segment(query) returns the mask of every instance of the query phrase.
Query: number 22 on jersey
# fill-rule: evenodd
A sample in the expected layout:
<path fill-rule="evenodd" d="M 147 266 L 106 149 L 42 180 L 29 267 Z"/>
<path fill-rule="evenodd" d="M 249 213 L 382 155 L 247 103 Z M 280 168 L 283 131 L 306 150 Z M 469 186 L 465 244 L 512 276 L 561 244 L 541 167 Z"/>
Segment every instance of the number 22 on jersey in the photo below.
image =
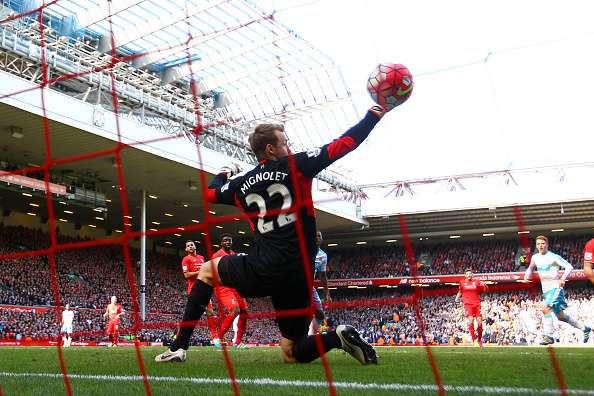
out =
<path fill-rule="evenodd" d="M 246 195 L 245 200 L 248 205 L 257 204 L 259 211 L 258 216 L 257 227 L 260 233 L 263 234 L 271 231 L 274 229 L 274 225 L 273 221 L 266 222 L 264 219 L 267 213 L 266 201 L 260 194 L 254 193 Z M 283 211 L 289 210 L 292 204 L 292 198 L 290 192 L 287 187 L 279 183 L 275 183 L 267 187 L 266 192 L 270 198 L 277 194 L 281 195 L 283 202 L 280 210 Z M 277 217 L 277 222 L 279 228 L 296 221 L 296 214 L 292 213 L 280 213 Z"/>

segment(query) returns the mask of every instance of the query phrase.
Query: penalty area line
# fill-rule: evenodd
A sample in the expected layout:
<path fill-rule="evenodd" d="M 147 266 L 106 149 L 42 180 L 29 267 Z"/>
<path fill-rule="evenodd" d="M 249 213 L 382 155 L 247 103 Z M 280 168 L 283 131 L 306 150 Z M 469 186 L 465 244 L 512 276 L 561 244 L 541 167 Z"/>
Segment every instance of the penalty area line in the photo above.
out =
<path fill-rule="evenodd" d="M 559 388 L 547 388 L 543 389 L 519 387 L 482 386 L 460 385 L 443 385 L 446 392 L 469 394 L 485 393 L 514 394 L 559 394 Z M 377 390 L 412 391 L 437 391 L 437 386 L 433 384 L 366 383 L 352 382 L 334 382 L 334 387 L 344 389 Z M 279 380 L 268 378 L 243 378 L 235 380 L 238 384 L 245 385 L 292 387 L 328 388 L 327 382 L 322 381 Z M 196 384 L 227 385 L 231 384 L 230 378 L 222 378 L 183 377 L 165 376 L 148 376 L 149 382 L 186 382 Z M 103 375 L 67 374 L 70 379 L 113 382 L 120 382 L 143 381 L 143 376 Z M 46 373 L 26 373 L 0 372 L 0 377 L 9 378 L 36 378 L 63 379 L 62 374 Z M 567 389 L 567 394 L 578 395 L 594 395 L 594 390 Z"/>

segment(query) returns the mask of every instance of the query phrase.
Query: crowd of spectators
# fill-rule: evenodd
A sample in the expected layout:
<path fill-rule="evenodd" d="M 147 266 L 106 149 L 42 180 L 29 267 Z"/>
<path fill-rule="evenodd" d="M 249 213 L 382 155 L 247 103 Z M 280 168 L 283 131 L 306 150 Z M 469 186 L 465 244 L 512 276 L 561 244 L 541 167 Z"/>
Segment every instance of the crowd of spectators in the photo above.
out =
<path fill-rule="evenodd" d="M 327 319 L 324 328 L 334 328 L 337 324 L 346 323 L 355 326 L 368 341 L 381 345 L 422 345 L 423 337 L 412 303 L 390 304 L 377 304 L 378 299 L 401 297 L 396 291 L 371 289 L 365 292 L 347 290 L 334 293 L 334 301 L 358 301 L 362 305 L 343 309 L 327 309 Z M 537 343 L 542 339 L 541 310 L 542 299 L 539 293 L 531 296 L 524 291 L 482 295 L 482 305 L 484 334 L 483 339 L 485 343 L 504 345 Z M 426 342 L 440 344 L 471 344 L 462 305 L 455 303 L 452 294 L 422 298 L 420 305 L 420 312 L 424 329 Z M 0 309 L 0 339 L 25 339 L 48 340 L 57 337 L 59 327 L 54 309 L 39 313 L 24 310 L 19 312 Z M 159 313 L 147 315 L 144 328 L 138 335 L 141 341 L 170 342 L 174 336 L 179 315 Z M 594 323 L 594 290 L 589 286 L 567 288 L 568 307 L 566 312 L 575 318 L 590 324 Z M 85 333 L 78 339 L 102 341 L 106 339 L 103 334 L 105 323 L 100 310 L 78 309 L 75 313 L 74 331 Z M 257 317 L 249 320 L 244 342 L 264 345 L 279 341 L 279 334 L 273 319 Z M 564 323 L 556 322 L 556 337 L 559 342 L 566 343 L 581 342 L 581 332 Z M 209 345 L 212 339 L 206 324 L 202 323 L 195 331 L 193 341 L 196 345 Z M 272 307 L 268 299 L 249 299 L 250 313 L 272 312 Z M 131 313 L 123 315 L 122 329 L 131 328 L 133 320 Z M 228 341 L 232 336 L 232 330 L 227 335 Z"/>
<path fill-rule="evenodd" d="M 334 296 L 334 301 L 346 300 L 350 301 L 369 302 L 363 306 L 353 307 L 346 309 L 328 311 L 328 326 L 332 328 L 335 324 L 348 323 L 356 327 L 368 341 L 381 345 L 422 344 L 424 337 L 427 343 L 446 344 L 471 344 L 462 304 L 454 301 L 453 291 L 446 295 L 439 295 L 421 299 L 419 307 L 425 333 L 423 338 L 413 303 L 387 304 L 373 304 L 374 299 L 381 299 L 402 297 L 398 292 L 373 289 L 362 291 L 343 292 Z M 540 293 L 529 293 L 524 290 L 514 292 L 486 294 L 481 297 L 481 307 L 483 315 L 483 342 L 502 345 L 521 344 L 530 344 L 542 341 L 542 297 Z M 589 324 L 594 324 L 594 290 L 587 285 L 567 288 L 568 314 Z M 563 343 L 582 342 L 582 332 L 568 325 L 556 321 L 556 339 Z"/>
<path fill-rule="evenodd" d="M 127 310 L 131 310 L 130 286 L 121 246 L 103 246 L 59 251 L 55 255 L 55 266 L 57 278 L 57 288 L 61 302 L 84 308 L 105 308 L 111 295 L 116 295 Z M 54 305 L 55 297 L 51 282 L 51 262 L 47 255 L 6 258 L 0 261 L 0 304 L 25 305 Z M 181 270 L 179 257 L 150 252 L 147 256 L 146 278 L 147 288 L 146 300 L 149 311 L 179 312 L 183 310 L 186 290 Z M 43 249 L 48 248 L 49 236 L 40 231 L 19 227 L 0 227 L 0 254 Z M 139 251 L 130 248 L 134 284 L 138 287 L 139 277 Z M 59 238 L 62 243 L 78 241 L 64 236 Z M 163 307 L 163 301 L 168 301 L 167 305 Z"/>
<path fill-rule="evenodd" d="M 55 301 L 54 289 L 57 289 L 62 304 L 68 303 L 76 310 L 75 329 L 101 340 L 104 326 L 103 311 L 111 295 L 117 295 L 126 311 L 122 327 L 131 327 L 133 320 L 129 279 L 120 246 L 103 246 L 59 251 L 54 255 L 57 288 L 52 288 L 52 262 L 45 254 L 0 259 L 0 305 L 37 306 L 53 306 Z M 176 331 L 175 324 L 185 305 L 186 287 L 179 265 L 181 258 L 150 252 L 147 256 L 147 327 L 138 334 L 141 339 L 149 341 L 169 341 Z M 477 241 L 479 242 L 421 245 L 414 247 L 419 253 L 417 266 L 420 274 L 461 273 L 467 266 L 481 272 L 518 270 L 518 241 Z M 422 338 L 411 306 L 389 304 L 329 311 L 327 326 L 331 327 L 338 323 L 351 323 L 363 331 L 370 341 L 387 344 L 420 343 Z M 486 296 L 483 301 L 485 316 L 485 338 L 500 343 L 534 342 L 539 336 L 527 334 L 518 317 L 532 317 L 536 328 L 540 332 L 540 317 L 536 309 L 539 302 L 519 292 L 515 294 L 494 294 Z M 403 247 L 391 247 L 335 251 L 329 250 L 329 278 L 388 277 L 410 275 Z M 422 309 L 427 341 L 443 343 L 456 343 L 465 341 L 466 328 L 461 309 L 448 295 L 423 299 Z M 0 309 L 0 337 L 46 339 L 57 336 L 58 328 L 55 309 L 40 313 Z M 43 249 L 49 246 L 49 236 L 40 231 L 19 227 L 0 226 L 0 254 Z M 278 333 L 273 319 L 250 319 L 245 341 L 264 344 L 278 340 Z M 581 267 L 581 250 L 587 238 L 552 238 L 550 249 L 566 258 L 577 267 Z M 570 311 L 578 317 L 594 313 L 594 302 L 591 291 L 569 291 Z M 336 291 L 335 301 L 345 300 L 356 301 L 365 298 L 382 298 L 399 295 L 390 289 L 369 289 Z M 272 312 L 272 307 L 267 299 L 250 299 L 250 312 Z M 211 342 L 207 326 L 200 326 L 193 339 L 198 344 Z M 132 269 L 137 286 L 139 272 L 138 251 L 130 248 Z M 565 340 L 575 339 L 576 335 L 561 325 L 560 339 Z M 60 242 L 77 242 L 77 239 L 59 236 Z M 170 325 L 150 327 L 151 323 L 165 323 Z"/>
<path fill-rule="evenodd" d="M 39 309 L 23 307 L 0 307 L 0 339 L 19 340 L 38 340 L 43 341 L 56 340 L 60 330 L 59 316 L 54 308 Z M 104 310 L 74 307 L 74 339 L 88 341 L 107 341 L 105 333 L 106 320 L 103 316 Z M 137 335 L 140 341 L 168 343 L 172 340 L 177 330 L 177 324 L 180 318 L 180 314 L 154 313 L 148 313 L 142 325 L 143 329 Z M 244 338 L 245 342 L 264 344 L 278 341 L 278 331 L 273 319 L 268 317 L 256 317 L 248 320 L 248 324 Z M 193 342 L 197 345 L 210 345 L 212 337 L 204 319 L 196 329 L 193 336 Z M 269 313 L 273 310 L 272 305 L 265 299 L 249 299 L 250 313 Z M 134 328 L 134 312 L 124 312 L 121 318 L 120 332 L 123 337 L 128 336 L 128 330 Z M 232 339 L 233 333 L 231 329 L 226 335 L 228 340 Z"/>
<path fill-rule="evenodd" d="M 469 267 L 478 273 L 519 271 L 523 269 L 518 259 L 522 251 L 519 247 L 518 240 L 480 240 L 468 242 L 453 242 L 445 244 L 429 244 L 423 243 L 413 248 L 418 255 L 414 264 L 417 268 L 417 274 L 421 275 L 444 274 L 459 274 Z M 387 247 L 374 247 L 340 250 L 326 249 L 329 256 L 328 271 L 328 276 L 335 279 L 354 278 L 373 278 L 407 276 L 411 274 L 409 265 L 404 247 L 399 244 Z M 551 238 L 549 249 L 565 258 L 576 268 L 582 268 L 582 253 L 584 245 L 590 237 L 572 237 Z"/>

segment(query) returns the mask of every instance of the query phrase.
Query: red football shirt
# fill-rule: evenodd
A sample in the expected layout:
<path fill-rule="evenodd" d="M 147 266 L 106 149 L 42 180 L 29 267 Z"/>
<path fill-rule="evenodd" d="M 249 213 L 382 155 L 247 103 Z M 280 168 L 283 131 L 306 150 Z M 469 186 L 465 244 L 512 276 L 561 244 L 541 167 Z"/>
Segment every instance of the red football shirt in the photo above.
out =
<path fill-rule="evenodd" d="M 594 239 L 590 239 L 586 244 L 584 250 L 584 261 L 586 261 L 592 263 L 594 260 L 593 261 L 594 249 Z"/>
<path fill-rule="evenodd" d="M 233 251 L 232 250 L 228 253 L 223 249 L 221 247 L 221 249 L 214 253 L 212 257 L 213 259 L 216 258 L 225 256 L 229 255 L 233 255 L 237 254 Z M 221 290 L 218 292 L 220 293 L 222 289 L 223 293 L 225 289 L 229 289 L 234 291 L 236 289 L 229 288 L 224 286 L 220 286 Z"/>
<path fill-rule="evenodd" d="M 236 254 L 235 252 L 231 250 L 228 254 L 224 249 L 221 249 L 219 250 L 213 254 L 212 258 L 214 259 L 215 258 L 222 257 L 228 255 L 232 255 Z"/>
<path fill-rule="evenodd" d="M 197 254 L 195 255 L 188 255 L 183 258 L 182 263 L 182 269 L 183 273 L 191 272 L 195 272 L 199 271 L 201 267 L 204 262 L 203 256 Z M 189 295 L 193 287 L 197 277 L 187 278 L 187 291 Z"/>
<path fill-rule="evenodd" d="M 112 303 L 108 304 L 106 308 L 106 313 L 107 311 L 108 315 L 109 322 L 115 322 L 119 325 L 120 319 L 117 315 L 122 313 L 123 310 L 121 305 L 116 303 L 117 304 L 110 304 Z"/>
<path fill-rule="evenodd" d="M 469 281 L 465 279 L 460 283 L 459 291 L 462 293 L 462 299 L 464 304 L 473 305 L 480 304 L 480 299 L 479 294 L 485 290 L 485 286 L 483 285 L 481 281 L 473 279 Z"/>

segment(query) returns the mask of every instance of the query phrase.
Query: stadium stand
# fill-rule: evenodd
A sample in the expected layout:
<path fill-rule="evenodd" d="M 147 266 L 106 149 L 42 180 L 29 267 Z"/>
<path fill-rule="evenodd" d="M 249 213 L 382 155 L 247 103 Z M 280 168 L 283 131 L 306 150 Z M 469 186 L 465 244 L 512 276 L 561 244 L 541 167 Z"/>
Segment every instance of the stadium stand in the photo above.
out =
<path fill-rule="evenodd" d="M 416 246 L 414 250 L 421 256 L 427 257 L 430 264 L 418 263 L 418 275 L 445 274 L 454 274 L 463 273 L 466 268 L 471 267 L 476 273 L 520 271 L 520 264 L 516 261 L 519 244 L 517 240 L 476 241 L 429 245 L 425 244 Z M 328 249 L 329 258 L 328 271 L 329 278 L 339 279 L 350 278 L 372 278 L 402 276 L 409 276 L 410 272 L 406 257 L 405 249 L 399 245 L 387 247 L 374 247 L 339 250 L 335 251 Z M 583 247 L 589 237 L 569 237 L 550 238 L 550 250 L 559 254 L 568 260 L 576 268 L 582 268 L 582 260 L 581 255 Z"/>
<path fill-rule="evenodd" d="M 56 263 L 61 301 L 68 302 L 75 306 L 87 308 L 103 308 L 109 295 L 118 295 L 123 303 L 125 309 L 129 309 L 130 294 L 120 247 L 92 247 L 94 248 L 63 251 L 56 253 Z M 49 269 L 46 255 L 36 257 L 20 257 L 3 260 L 1 265 L 3 270 L 0 276 L 0 303 L 23 305 L 53 305 L 53 296 L 51 291 Z M 179 266 L 180 258 L 154 253 L 149 253 L 146 259 L 152 264 L 147 267 L 147 284 L 160 293 L 147 293 L 147 305 L 150 310 L 160 310 L 159 301 L 165 299 L 169 301 L 179 301 L 179 305 L 174 305 L 174 313 L 183 310 L 185 285 Z M 27 229 L 23 227 L 2 227 L 0 238 L 0 253 L 6 253 L 45 248 L 49 237 L 40 231 Z M 131 249 L 133 263 L 138 263 L 138 251 Z M 60 237 L 61 242 L 75 242 L 71 237 Z M 136 268 L 138 274 L 138 264 Z"/>
<path fill-rule="evenodd" d="M 94 247 L 58 252 L 56 256 L 61 301 L 85 308 L 103 308 L 107 297 L 114 294 L 119 296 L 126 309 L 130 309 L 130 295 L 121 250 L 117 247 Z M 468 266 L 477 272 L 503 272 L 520 270 L 516 261 L 518 241 L 504 241 L 478 241 L 432 245 L 421 245 L 417 250 L 431 257 L 431 265 L 419 265 L 419 275 L 462 273 Z M 53 305 L 48 264 L 46 256 L 20 257 L 2 260 L 0 278 L 0 304 L 26 305 Z M 410 275 L 403 248 L 399 246 L 335 251 L 329 250 L 328 276 L 333 279 L 394 277 Z M 185 298 L 185 282 L 181 274 L 179 257 L 153 253 L 148 253 L 147 284 L 149 288 L 147 295 L 148 311 L 162 311 L 162 300 L 175 302 L 168 313 L 178 313 L 183 310 Z M 0 254 L 6 253 L 45 248 L 50 237 L 39 230 L 33 230 L 22 227 L 2 226 L 0 230 Z M 582 268 L 581 251 L 587 237 L 570 237 L 551 239 L 551 250 L 565 257 L 577 268 Z M 133 262 L 138 263 L 139 252 L 131 248 Z M 61 242 L 75 242 L 71 237 L 61 236 Z"/>
<path fill-rule="evenodd" d="M 531 296 L 525 291 L 484 295 L 482 305 L 485 325 L 484 342 L 502 345 L 535 343 L 539 341 L 542 333 L 540 306 L 541 297 Z M 340 323 L 350 322 L 362 332 L 369 341 L 382 345 L 421 345 L 422 339 L 412 307 L 406 304 L 392 305 L 378 305 L 345 309 L 328 310 L 327 326 L 331 328 Z M 431 297 L 422 299 L 422 314 L 428 342 L 438 344 L 468 344 L 467 327 L 461 304 L 454 303 L 453 295 Z M 55 311 L 35 312 L 26 309 L 14 310 L 0 309 L 0 339 L 24 340 L 28 339 L 45 340 L 56 337 L 58 333 Z M 576 318 L 590 322 L 594 321 L 594 292 L 592 288 L 570 287 L 567 294 L 569 305 L 567 312 Z M 177 315 L 165 314 L 149 314 L 147 324 L 171 323 L 171 326 L 142 330 L 139 335 L 141 341 L 160 342 L 170 342 L 175 332 Z M 75 332 L 93 332 L 93 336 L 83 337 L 88 340 L 104 340 L 102 333 L 104 325 L 102 310 L 78 309 L 75 316 Z M 279 335 L 272 319 L 250 319 L 244 341 L 254 344 L 266 344 L 278 342 Z M 349 300 L 353 298 L 366 299 L 396 297 L 400 295 L 389 290 L 350 291 L 346 290 L 334 293 L 334 301 Z M 557 326 L 558 340 L 563 343 L 581 342 L 580 335 L 572 327 L 561 324 Z M 210 339 L 207 326 L 201 326 L 196 329 L 193 340 L 196 345 L 209 345 Z M 271 307 L 267 301 L 250 299 L 251 312 L 269 312 Z M 523 315 L 528 315 L 534 329 L 534 334 L 530 334 Z M 124 329 L 129 322 L 129 317 L 123 321 Z"/>
<path fill-rule="evenodd" d="M 486 295 L 482 297 L 482 309 L 485 325 L 484 342 L 501 345 L 534 343 L 540 341 L 542 333 L 540 305 L 542 301 L 540 293 L 531 296 L 526 292 L 519 291 Z M 411 344 L 422 345 L 421 335 L 411 306 L 405 305 L 383 306 L 371 308 L 353 308 L 330 313 L 331 318 L 337 322 L 348 320 L 365 333 L 368 341 L 384 345 Z M 467 326 L 462 306 L 454 302 L 453 296 L 438 296 L 422 299 L 422 315 L 428 342 L 442 344 L 472 344 L 467 334 Z M 575 287 L 567 289 L 568 305 L 567 313 L 589 323 L 594 319 L 594 292 L 591 288 Z M 581 334 L 569 326 L 557 324 L 558 339 L 563 343 L 581 342 Z M 526 310 L 536 334 L 531 334 L 526 331 L 526 320 L 521 311 Z"/>
<path fill-rule="evenodd" d="M 56 259 L 61 302 L 71 304 L 76 310 L 74 331 L 92 334 L 84 339 L 103 340 L 103 309 L 110 295 L 118 295 L 125 309 L 131 310 L 129 289 L 119 247 L 94 247 L 56 253 Z M 150 253 L 147 258 L 147 285 L 148 327 L 139 333 L 140 340 L 154 342 L 170 342 L 176 330 L 176 322 L 185 302 L 185 282 L 179 271 L 179 257 Z M 517 241 L 483 241 L 421 246 L 420 250 L 431 265 L 419 265 L 420 274 L 460 273 L 469 266 L 480 272 L 509 271 L 518 270 L 516 259 Z M 331 327 L 340 322 L 351 322 L 362 331 L 370 342 L 381 344 L 421 344 L 421 337 L 411 308 L 402 304 L 329 310 L 327 325 Z M 0 276 L 0 304 L 20 306 L 53 306 L 47 257 L 15 257 L 2 261 Z M 526 292 L 487 295 L 483 300 L 483 309 L 486 322 L 485 341 L 501 344 L 533 343 L 537 337 L 526 334 L 519 320 L 520 311 L 526 309 L 534 319 L 537 332 L 541 332 L 538 308 L 539 299 L 529 298 Z M 329 275 L 333 278 L 388 277 L 408 274 L 403 249 L 398 246 L 330 252 Z M 466 343 L 466 326 L 461 307 L 455 304 L 449 295 L 423 299 L 423 317 L 427 330 L 427 339 L 435 344 Z M 57 337 L 58 326 L 55 311 L 50 308 L 40 312 L 23 309 L 0 309 L 0 338 L 19 340 L 27 339 L 46 340 Z M 49 238 L 43 232 L 22 227 L 2 226 L 0 230 L 0 254 L 44 248 Z M 270 318 L 256 318 L 249 321 L 245 340 L 250 343 L 266 344 L 278 341 L 277 327 Z M 591 321 L 594 317 L 594 296 L 592 290 L 572 289 L 568 296 L 570 314 Z M 551 241 L 551 249 L 566 257 L 579 269 L 581 249 L 586 237 L 562 237 Z M 384 289 L 334 291 L 334 301 L 396 297 L 400 294 Z M 250 312 L 269 312 L 273 309 L 266 299 L 249 299 Z M 205 325 L 197 329 L 193 340 L 197 345 L 210 343 L 210 336 Z M 562 342 L 576 340 L 577 335 L 564 325 L 559 336 Z M 132 319 L 129 312 L 124 318 L 122 327 L 130 326 Z M 72 238 L 60 236 L 61 242 L 74 242 Z M 133 262 L 137 262 L 138 251 L 132 250 Z M 171 312 L 163 312 L 165 299 Z M 165 322 L 171 326 L 158 326 Z"/>

